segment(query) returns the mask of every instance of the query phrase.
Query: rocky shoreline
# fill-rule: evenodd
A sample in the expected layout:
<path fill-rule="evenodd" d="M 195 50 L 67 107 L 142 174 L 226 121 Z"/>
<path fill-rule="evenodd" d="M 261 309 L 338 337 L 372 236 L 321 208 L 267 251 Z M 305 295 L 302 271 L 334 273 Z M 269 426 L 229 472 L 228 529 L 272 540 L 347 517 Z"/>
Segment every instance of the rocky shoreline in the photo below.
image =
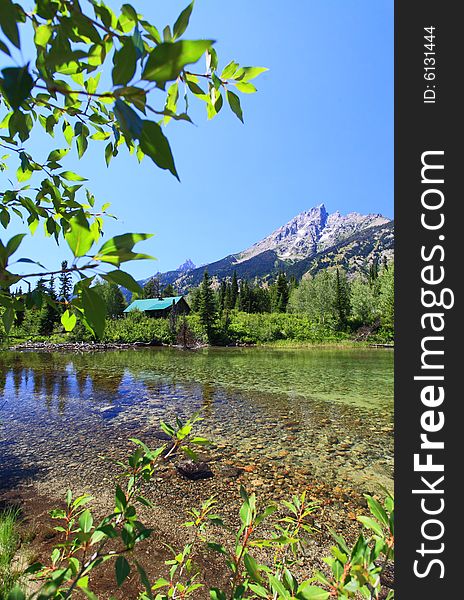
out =
<path fill-rule="evenodd" d="M 185 462 L 178 457 L 161 465 L 152 481 L 145 485 L 144 495 L 153 502 L 153 509 L 140 509 L 141 520 L 154 531 L 150 539 L 136 547 L 133 557 L 142 562 L 152 578 L 166 572 L 165 560 L 171 558 L 164 548 L 167 542 L 178 550 L 191 541 L 191 532 L 183 526 L 191 508 L 197 507 L 208 498 L 215 497 L 217 501 L 217 513 L 221 514 L 227 526 L 236 529 L 239 525 L 238 513 L 241 502 L 239 487 L 243 484 L 249 492 L 256 492 L 260 507 L 276 501 L 279 506 L 278 519 L 285 515 L 282 499 L 290 500 L 292 494 L 307 491 L 309 501 L 318 505 L 310 524 L 315 528 L 305 544 L 305 558 L 294 569 L 299 578 L 308 578 L 318 569 L 327 570 L 322 558 L 328 555 L 333 541 L 329 533 L 331 529 L 345 536 L 349 544 L 354 542 L 361 528 L 356 517 L 367 512 L 365 499 L 360 494 L 340 485 L 333 486 L 317 480 L 298 469 L 288 471 L 278 466 L 271 481 L 265 467 L 251 462 L 246 464 L 240 461 L 225 460 L 214 453 L 205 457 L 201 467 L 207 470 L 207 476 L 195 477 L 185 469 Z M 123 457 L 125 451 L 121 448 L 96 467 L 93 463 L 76 466 L 59 464 L 49 471 L 40 473 L 33 481 L 24 481 L 15 488 L 0 493 L 0 504 L 20 506 L 23 514 L 24 538 L 34 538 L 27 550 L 46 562 L 54 545 L 60 541 L 53 528 L 57 524 L 49 518 L 49 511 L 62 506 L 62 500 L 67 488 L 73 489 L 74 495 L 89 493 L 95 498 L 89 506 L 97 517 L 102 517 L 113 509 L 113 492 L 115 484 L 114 461 Z M 227 574 L 220 556 L 206 551 L 195 558 L 202 569 L 205 584 L 227 585 Z M 114 597 L 118 599 L 137 597 L 138 582 L 134 575 Z M 111 568 L 101 572 L 101 581 L 95 584 L 100 597 L 109 599 L 104 585 L 111 583 L 113 576 Z M 230 546 L 230 537 L 225 530 L 216 528 L 213 533 L 218 542 Z M 256 552 L 256 558 L 266 563 L 272 560 L 272 553 L 262 550 Z M 260 535 L 267 537 L 273 533 L 270 523 L 260 528 Z M 195 595 L 196 600 L 205 600 L 209 597 L 204 588 Z"/>

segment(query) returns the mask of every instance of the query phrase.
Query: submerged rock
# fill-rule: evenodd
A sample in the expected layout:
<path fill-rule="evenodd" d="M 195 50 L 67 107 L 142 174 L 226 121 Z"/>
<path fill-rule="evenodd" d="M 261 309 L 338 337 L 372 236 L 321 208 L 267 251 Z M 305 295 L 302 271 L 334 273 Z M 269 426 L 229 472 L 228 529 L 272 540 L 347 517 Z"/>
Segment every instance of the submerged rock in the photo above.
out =
<path fill-rule="evenodd" d="M 198 462 L 189 459 L 180 462 L 176 467 L 179 473 L 185 477 L 191 480 L 196 480 L 210 478 L 214 476 L 214 475 L 207 463 L 202 461 Z"/>

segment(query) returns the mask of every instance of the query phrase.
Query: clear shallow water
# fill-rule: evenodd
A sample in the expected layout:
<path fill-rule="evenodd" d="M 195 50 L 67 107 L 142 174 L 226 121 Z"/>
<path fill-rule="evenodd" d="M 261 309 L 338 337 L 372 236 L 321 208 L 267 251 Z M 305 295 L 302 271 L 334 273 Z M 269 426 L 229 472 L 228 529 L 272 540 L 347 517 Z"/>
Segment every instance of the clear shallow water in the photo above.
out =
<path fill-rule="evenodd" d="M 59 467 L 81 469 L 82 477 L 86 476 L 85 469 L 97 455 L 135 435 L 152 441 L 160 419 L 168 420 L 176 414 L 187 417 L 201 408 L 204 419 L 200 430 L 216 443 L 221 457 L 243 465 L 253 463 L 272 469 L 276 463 L 289 469 L 299 469 L 327 482 L 342 482 L 360 490 L 373 489 L 380 483 L 391 488 L 393 463 L 393 352 L 381 350 L 285 349 L 208 349 L 193 351 L 159 348 L 79 354 L 2 352 L 0 359 L 0 487 L 10 487 L 26 479 L 39 477 Z"/>

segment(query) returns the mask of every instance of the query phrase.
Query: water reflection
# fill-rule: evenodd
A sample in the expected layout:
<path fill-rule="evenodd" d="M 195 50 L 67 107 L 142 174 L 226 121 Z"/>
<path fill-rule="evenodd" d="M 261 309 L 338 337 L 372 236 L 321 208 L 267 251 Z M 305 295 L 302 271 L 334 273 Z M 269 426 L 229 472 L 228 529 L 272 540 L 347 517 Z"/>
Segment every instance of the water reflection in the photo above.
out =
<path fill-rule="evenodd" d="M 357 486 L 369 481 L 391 484 L 393 445 L 392 431 L 393 357 L 390 352 L 374 351 L 307 350 L 281 351 L 253 349 L 212 349 L 196 352 L 184 352 L 171 349 L 146 349 L 134 351 L 76 354 L 3 352 L 0 356 L 0 453 L 0 486 L 15 465 L 28 464 L 23 476 L 30 476 L 53 465 L 83 464 L 84 460 L 92 461 L 98 453 L 134 434 L 151 439 L 160 419 L 171 419 L 177 414 L 186 417 L 201 409 L 204 420 L 201 433 L 213 438 L 224 455 L 245 463 L 249 461 L 302 467 L 324 479 L 344 479 Z M 22 476 L 19 465 L 12 485 Z"/>

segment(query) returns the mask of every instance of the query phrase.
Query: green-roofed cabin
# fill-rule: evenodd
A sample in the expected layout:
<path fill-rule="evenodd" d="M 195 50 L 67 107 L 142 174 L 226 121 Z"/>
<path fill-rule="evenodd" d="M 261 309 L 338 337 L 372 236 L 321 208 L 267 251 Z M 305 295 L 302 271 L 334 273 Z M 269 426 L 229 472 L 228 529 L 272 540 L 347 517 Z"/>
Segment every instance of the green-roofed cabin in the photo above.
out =
<path fill-rule="evenodd" d="M 177 315 L 190 314 L 190 307 L 183 296 L 176 296 L 174 297 L 159 298 L 135 300 L 124 310 L 124 313 L 128 313 L 134 311 L 140 311 L 149 316 L 162 318 L 163 317 L 167 317 L 173 313 Z"/>

